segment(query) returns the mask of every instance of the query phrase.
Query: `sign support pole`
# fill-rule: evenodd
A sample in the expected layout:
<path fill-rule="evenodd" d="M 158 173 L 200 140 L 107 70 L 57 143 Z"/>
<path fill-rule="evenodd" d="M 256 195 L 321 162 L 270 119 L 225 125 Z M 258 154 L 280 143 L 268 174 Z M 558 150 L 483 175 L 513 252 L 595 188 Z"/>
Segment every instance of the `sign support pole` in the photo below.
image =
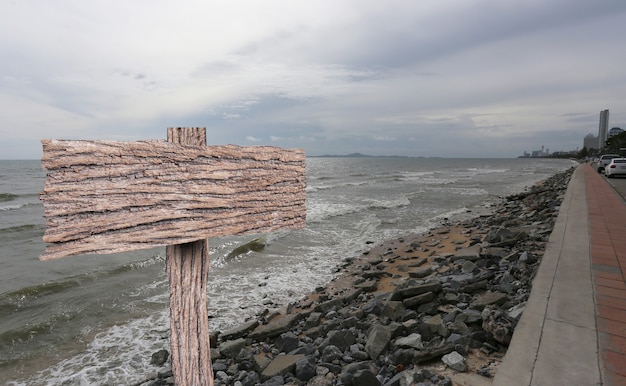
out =
<path fill-rule="evenodd" d="M 188 243 L 171 245 L 166 247 L 166 264 L 167 274 L 170 286 L 170 333 L 171 361 L 175 384 L 180 385 L 204 385 L 213 386 L 213 377 L 212 364 L 210 356 L 210 346 L 207 305 L 207 298 L 209 263 L 209 256 L 208 239 Z M 169 142 L 185 145 L 206 146 L 205 128 L 168 128 L 167 138 Z"/>

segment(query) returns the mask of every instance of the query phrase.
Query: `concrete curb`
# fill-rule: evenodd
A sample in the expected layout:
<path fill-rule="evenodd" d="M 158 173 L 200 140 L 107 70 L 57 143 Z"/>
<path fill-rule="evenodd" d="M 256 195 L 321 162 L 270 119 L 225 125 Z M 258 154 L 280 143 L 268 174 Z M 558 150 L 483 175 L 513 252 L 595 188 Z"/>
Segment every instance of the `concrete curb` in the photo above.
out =
<path fill-rule="evenodd" d="M 602 385 L 598 353 L 598 339 L 590 259 L 590 246 L 584 170 L 579 166 L 572 176 L 538 271 L 524 312 L 516 328 L 507 352 L 494 377 L 493 386 L 561 385 Z"/>

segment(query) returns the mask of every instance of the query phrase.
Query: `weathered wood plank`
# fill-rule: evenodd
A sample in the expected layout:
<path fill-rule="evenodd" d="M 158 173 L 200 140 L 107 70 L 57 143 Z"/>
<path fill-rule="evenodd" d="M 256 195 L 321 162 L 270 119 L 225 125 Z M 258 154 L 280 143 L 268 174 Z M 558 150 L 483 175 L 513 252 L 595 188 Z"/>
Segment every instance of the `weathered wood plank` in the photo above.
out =
<path fill-rule="evenodd" d="M 168 280 L 170 284 L 170 339 L 171 361 L 174 380 L 177 385 L 202 385 L 213 386 L 214 382 L 210 349 L 207 302 L 208 275 L 210 266 L 208 240 L 204 239 L 189 243 L 166 246 L 166 263 Z M 188 145 L 206 145 L 206 130 L 202 128 L 168 128 L 168 141 Z"/>
<path fill-rule="evenodd" d="M 167 274 L 170 285 L 170 343 L 172 371 L 177 385 L 213 385 L 213 374 L 210 350 L 209 320 L 207 306 L 208 278 L 209 268 L 208 241 L 204 239 L 196 242 L 166 246 L 166 260 Z"/>
<path fill-rule="evenodd" d="M 41 165 L 49 171 L 41 197 L 44 206 L 46 225 L 44 240 L 50 244 L 41 258 L 47 260 L 70 255 L 92 253 L 111 253 L 174 244 L 181 244 L 205 238 L 236 234 L 260 233 L 285 228 L 299 228 L 304 226 L 306 214 L 305 195 L 305 156 L 302 150 L 270 147 L 208 146 L 185 146 L 163 141 L 140 141 L 134 142 L 42 140 L 44 151 Z"/>

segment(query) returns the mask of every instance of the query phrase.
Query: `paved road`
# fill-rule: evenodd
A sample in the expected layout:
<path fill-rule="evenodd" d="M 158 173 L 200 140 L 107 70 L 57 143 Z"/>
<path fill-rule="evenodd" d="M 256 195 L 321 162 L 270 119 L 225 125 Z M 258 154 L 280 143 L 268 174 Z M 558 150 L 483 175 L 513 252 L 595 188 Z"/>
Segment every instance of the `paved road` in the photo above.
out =
<path fill-rule="evenodd" d="M 622 198 L 626 199 L 626 176 L 617 176 L 609 179 L 605 177 L 605 179 L 610 185 L 614 187 L 614 188 L 622 197 Z M 595 163 L 593 166 L 596 167 Z"/>
<path fill-rule="evenodd" d="M 615 177 L 608 179 L 606 179 L 610 185 L 612 185 L 615 189 L 622 197 L 626 199 L 626 176 L 618 176 L 620 177 Z"/>
<path fill-rule="evenodd" d="M 587 165 L 582 165 L 574 171 L 539 268 L 535 277 L 525 310 L 515 330 L 510 344 L 493 380 L 493 386 L 579 386 L 626 386 L 626 289 L 626 239 L 622 236 L 626 225 L 626 177 L 607 179 Z"/>

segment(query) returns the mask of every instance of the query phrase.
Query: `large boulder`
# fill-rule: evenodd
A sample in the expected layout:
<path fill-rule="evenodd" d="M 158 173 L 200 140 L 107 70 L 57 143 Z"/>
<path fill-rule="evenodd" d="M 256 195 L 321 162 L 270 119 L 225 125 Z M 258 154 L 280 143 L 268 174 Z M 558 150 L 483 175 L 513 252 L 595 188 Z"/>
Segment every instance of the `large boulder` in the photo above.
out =
<path fill-rule="evenodd" d="M 369 354 L 370 358 L 375 360 L 387 347 L 391 339 L 392 333 L 389 327 L 378 324 L 373 326 L 373 327 L 368 336 L 367 342 L 365 346 L 365 351 Z"/>

